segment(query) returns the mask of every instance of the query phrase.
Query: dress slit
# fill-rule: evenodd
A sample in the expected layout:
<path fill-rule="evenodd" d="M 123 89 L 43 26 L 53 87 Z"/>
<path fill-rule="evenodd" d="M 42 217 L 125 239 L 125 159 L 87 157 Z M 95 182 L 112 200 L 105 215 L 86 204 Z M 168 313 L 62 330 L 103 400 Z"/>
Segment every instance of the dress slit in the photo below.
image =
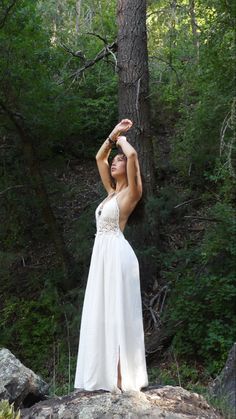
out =
<path fill-rule="evenodd" d="M 121 364 L 120 349 L 120 345 L 118 345 L 118 349 L 116 363 L 116 385 L 117 389 L 118 387 L 119 369 L 120 368 L 121 384 L 121 389 L 122 387 L 122 376 L 121 369 L 122 371 Z"/>

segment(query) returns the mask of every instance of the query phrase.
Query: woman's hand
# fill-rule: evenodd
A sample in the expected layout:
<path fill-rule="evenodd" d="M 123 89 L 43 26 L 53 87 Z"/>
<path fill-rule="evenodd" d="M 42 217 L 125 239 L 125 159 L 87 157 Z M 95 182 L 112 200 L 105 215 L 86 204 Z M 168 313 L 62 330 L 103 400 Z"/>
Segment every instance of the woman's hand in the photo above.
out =
<path fill-rule="evenodd" d="M 123 132 L 125 132 L 129 130 L 132 126 L 133 124 L 131 120 L 127 119 L 122 119 L 120 123 L 118 123 L 112 131 L 110 135 L 110 138 L 114 141 L 116 141 L 118 136 Z"/>

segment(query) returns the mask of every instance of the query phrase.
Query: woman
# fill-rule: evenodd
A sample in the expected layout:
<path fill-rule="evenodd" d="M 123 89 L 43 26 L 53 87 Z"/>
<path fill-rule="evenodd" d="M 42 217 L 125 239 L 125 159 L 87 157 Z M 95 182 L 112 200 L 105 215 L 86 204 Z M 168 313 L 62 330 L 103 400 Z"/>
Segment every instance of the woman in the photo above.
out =
<path fill-rule="evenodd" d="M 127 131 L 133 124 L 129 119 L 123 119 L 114 129 L 102 145 L 96 156 L 97 166 L 104 186 L 108 194 L 104 201 L 100 203 L 95 212 L 97 229 L 91 260 L 82 314 L 78 354 L 74 387 L 91 391 L 101 389 L 112 391 L 119 391 L 138 390 L 148 385 L 145 356 L 144 339 L 139 274 L 139 265 L 135 253 L 123 234 L 126 223 L 129 216 L 142 196 L 142 184 L 137 153 L 124 136 L 118 136 L 123 132 Z M 122 149 L 122 154 L 117 154 L 112 161 L 111 170 L 107 159 L 114 143 Z M 116 182 L 114 187 L 112 180 Z"/>

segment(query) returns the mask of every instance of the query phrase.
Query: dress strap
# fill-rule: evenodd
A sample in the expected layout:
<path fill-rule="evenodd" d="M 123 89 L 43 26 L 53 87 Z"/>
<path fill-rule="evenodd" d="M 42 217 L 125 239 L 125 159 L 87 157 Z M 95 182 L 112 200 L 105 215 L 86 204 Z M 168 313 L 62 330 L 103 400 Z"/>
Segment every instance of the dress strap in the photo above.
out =
<path fill-rule="evenodd" d="M 121 191 L 116 194 L 115 190 L 114 192 L 110 193 L 100 204 L 98 208 L 99 208 L 98 215 L 101 215 L 102 210 L 105 204 L 111 200 L 112 200 L 113 196 L 115 198 L 118 209 L 119 207 L 118 208 L 117 196 L 123 191 Z"/>
<path fill-rule="evenodd" d="M 115 194 L 115 191 L 110 194 L 100 203 L 99 207 L 99 211 L 101 214 L 101 210 L 107 201 L 111 200 L 113 195 Z"/>

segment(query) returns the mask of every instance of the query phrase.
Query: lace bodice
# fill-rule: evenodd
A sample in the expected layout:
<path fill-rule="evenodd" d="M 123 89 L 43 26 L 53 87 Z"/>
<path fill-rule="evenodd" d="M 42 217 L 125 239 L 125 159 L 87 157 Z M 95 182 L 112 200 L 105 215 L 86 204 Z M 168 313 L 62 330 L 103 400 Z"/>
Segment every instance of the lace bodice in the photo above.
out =
<path fill-rule="evenodd" d="M 118 235 L 118 234 L 122 233 L 119 226 L 119 208 L 117 200 L 117 196 L 113 192 L 112 196 L 108 196 L 105 200 L 100 203 L 95 212 L 96 219 L 97 233 L 95 234 L 100 234 L 109 233 Z"/>

